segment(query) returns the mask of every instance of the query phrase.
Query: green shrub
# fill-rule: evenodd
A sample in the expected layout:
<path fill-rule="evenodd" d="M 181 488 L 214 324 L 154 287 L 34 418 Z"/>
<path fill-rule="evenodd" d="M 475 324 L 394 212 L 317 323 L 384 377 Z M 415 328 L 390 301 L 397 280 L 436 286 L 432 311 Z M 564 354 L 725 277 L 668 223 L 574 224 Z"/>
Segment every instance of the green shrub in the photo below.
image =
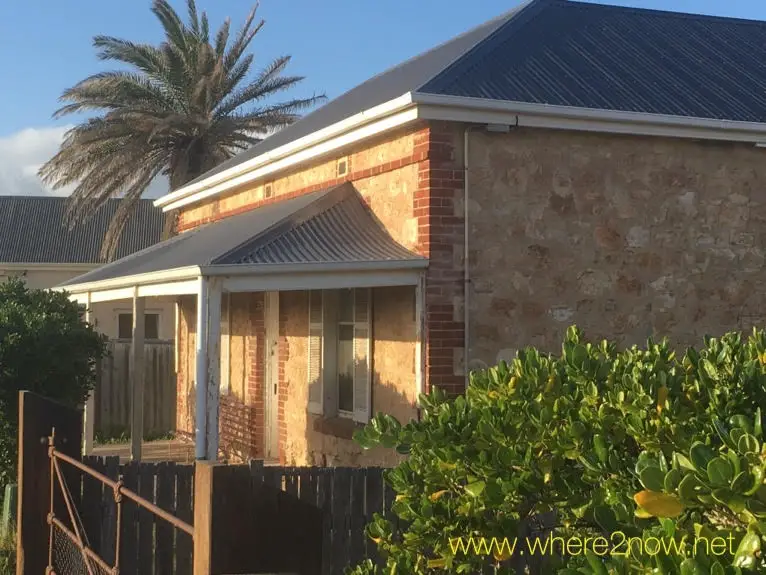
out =
<path fill-rule="evenodd" d="M 14 279 L 0 283 L 0 415 L 0 485 L 16 482 L 18 417 L 18 391 L 28 390 L 72 406 L 82 404 L 95 383 L 95 363 L 106 353 L 106 340 L 81 319 L 78 303 L 69 300 L 66 294 L 44 290 L 27 289 L 22 281 Z"/>
<path fill-rule="evenodd" d="M 12 530 L 0 538 L 0 575 L 15 575 L 16 571 L 16 533 Z"/>
<path fill-rule="evenodd" d="M 376 515 L 366 532 L 387 559 L 386 573 L 474 573 L 487 564 L 495 565 L 496 573 L 513 573 L 522 550 L 528 558 L 535 536 L 550 543 L 547 553 L 537 547 L 538 572 L 566 574 L 648 573 L 711 574 L 766 572 L 761 547 L 766 530 L 766 464 L 761 407 L 766 410 L 766 335 L 756 330 L 748 339 L 732 332 L 718 339 L 706 337 L 704 348 L 676 356 L 666 341 L 620 351 L 610 342 L 588 343 L 576 327 L 569 328 L 560 356 L 548 355 L 531 348 L 520 351 L 512 363 L 473 373 L 465 395 L 450 401 L 439 391 L 421 397 L 421 419 L 403 426 L 391 416 L 378 414 L 355 438 L 365 448 L 382 445 L 410 456 L 385 476 L 397 495 L 392 510 L 399 520 L 395 523 Z M 562 554 L 562 544 L 576 536 L 584 546 Z M 379 572 L 368 562 L 351 570 L 356 574 Z M 470 547 L 469 537 L 487 537 L 483 545 Z M 518 537 L 513 554 L 509 546 Z"/>

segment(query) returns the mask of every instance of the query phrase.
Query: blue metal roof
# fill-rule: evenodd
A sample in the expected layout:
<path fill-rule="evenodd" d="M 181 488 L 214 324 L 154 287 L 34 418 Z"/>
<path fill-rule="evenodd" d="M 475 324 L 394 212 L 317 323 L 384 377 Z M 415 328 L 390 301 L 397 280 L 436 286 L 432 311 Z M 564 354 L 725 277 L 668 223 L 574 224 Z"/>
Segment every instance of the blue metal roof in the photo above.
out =
<path fill-rule="evenodd" d="M 587 108 L 754 122 L 766 122 L 766 23 L 762 22 L 612 6 L 562 0 L 536 0 L 417 90 L 425 93 Z"/>

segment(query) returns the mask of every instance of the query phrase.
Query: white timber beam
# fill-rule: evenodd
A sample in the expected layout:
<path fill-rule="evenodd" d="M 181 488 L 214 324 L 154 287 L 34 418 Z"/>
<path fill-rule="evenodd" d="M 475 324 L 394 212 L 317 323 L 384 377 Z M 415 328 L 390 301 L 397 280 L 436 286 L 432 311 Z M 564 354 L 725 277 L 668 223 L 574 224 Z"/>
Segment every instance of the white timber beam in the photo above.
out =
<path fill-rule="evenodd" d="M 133 299 L 133 324 L 130 363 L 132 390 L 131 413 L 131 461 L 141 461 L 143 438 L 145 370 L 144 360 L 145 350 L 145 299 L 138 296 L 138 290 L 134 288 Z"/>
<path fill-rule="evenodd" d="M 208 318 L 207 341 L 207 397 L 206 402 L 207 416 L 206 431 L 207 435 L 206 446 L 206 459 L 210 461 L 216 461 L 218 457 L 219 435 L 219 409 L 221 362 L 221 350 L 220 346 L 221 334 L 222 282 L 220 278 L 209 278 L 208 283 L 207 298 Z"/>
<path fill-rule="evenodd" d="M 198 285 L 196 316 L 195 385 L 196 412 L 195 417 L 195 457 L 199 460 L 205 460 L 207 452 L 207 414 L 207 334 L 208 320 L 207 305 L 208 279 L 204 277 L 199 277 Z"/>
<path fill-rule="evenodd" d="M 95 418 L 95 388 L 89 392 L 85 405 L 83 416 L 83 455 L 89 455 L 92 453 L 94 440 Z M 86 293 L 85 310 L 85 322 L 92 325 L 92 312 L 90 298 L 90 292 Z M 96 378 L 100 377 L 99 373 Z"/>
<path fill-rule="evenodd" d="M 374 272 L 366 271 L 331 272 L 271 274 L 244 276 L 224 276 L 223 289 L 230 292 L 290 291 L 295 290 L 362 288 L 404 286 L 410 285 L 417 286 L 422 270 L 391 270 Z"/>

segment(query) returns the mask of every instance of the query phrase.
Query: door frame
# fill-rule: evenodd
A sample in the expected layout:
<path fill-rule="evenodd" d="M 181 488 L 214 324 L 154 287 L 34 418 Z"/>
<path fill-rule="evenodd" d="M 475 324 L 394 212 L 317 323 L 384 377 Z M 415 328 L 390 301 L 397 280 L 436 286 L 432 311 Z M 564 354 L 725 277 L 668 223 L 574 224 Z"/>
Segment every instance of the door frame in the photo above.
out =
<path fill-rule="evenodd" d="M 279 459 L 279 423 L 278 419 L 279 407 L 278 401 L 279 393 L 279 291 L 269 291 L 264 294 L 264 368 L 264 458 L 275 460 Z"/>

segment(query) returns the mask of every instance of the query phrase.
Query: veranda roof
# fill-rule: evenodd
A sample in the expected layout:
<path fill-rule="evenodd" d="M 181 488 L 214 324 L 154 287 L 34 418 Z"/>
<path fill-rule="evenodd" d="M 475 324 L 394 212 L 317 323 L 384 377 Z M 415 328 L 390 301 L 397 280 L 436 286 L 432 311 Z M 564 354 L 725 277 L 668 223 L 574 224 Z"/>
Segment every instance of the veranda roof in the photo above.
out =
<path fill-rule="evenodd" d="M 336 187 L 273 203 L 196 228 L 65 282 L 57 287 L 77 292 L 77 287 L 94 286 L 102 282 L 114 283 L 116 279 L 197 267 L 199 275 L 224 275 L 234 267 L 246 267 L 256 274 L 260 271 L 275 271 L 284 268 L 318 271 L 325 267 L 350 269 L 421 269 L 427 267 L 427 259 L 409 250 L 396 242 L 372 215 L 353 185 L 347 183 Z"/>

